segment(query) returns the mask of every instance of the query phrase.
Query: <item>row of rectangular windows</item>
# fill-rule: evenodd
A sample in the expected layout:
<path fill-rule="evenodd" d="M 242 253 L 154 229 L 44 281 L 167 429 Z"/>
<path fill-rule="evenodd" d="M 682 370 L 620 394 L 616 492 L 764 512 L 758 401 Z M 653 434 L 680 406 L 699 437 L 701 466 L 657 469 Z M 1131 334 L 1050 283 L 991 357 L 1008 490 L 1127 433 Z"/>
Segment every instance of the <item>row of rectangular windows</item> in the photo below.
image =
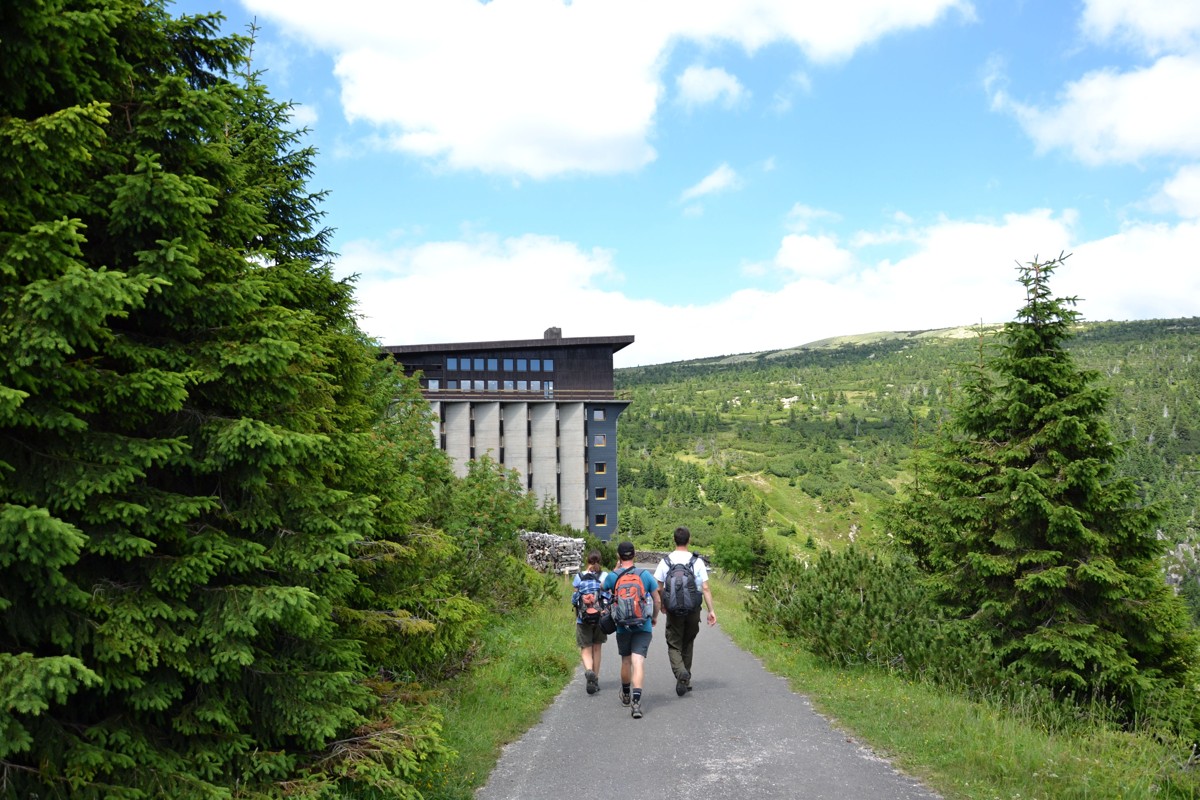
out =
<path fill-rule="evenodd" d="M 536 391 L 545 392 L 547 396 L 552 396 L 554 389 L 554 381 L 547 381 L 505 380 L 501 381 L 494 380 L 446 380 L 446 391 L 462 391 L 466 392 L 475 391 L 500 391 L 502 386 L 504 391 Z M 431 392 L 441 391 L 441 380 L 432 378 L 427 380 L 427 390 Z"/>
<path fill-rule="evenodd" d="M 490 371 L 494 372 L 500 370 L 501 359 L 477 357 L 448 357 L 446 361 L 446 371 Z M 546 359 L 506 358 L 502 360 L 504 372 L 554 372 L 554 359 Z"/>

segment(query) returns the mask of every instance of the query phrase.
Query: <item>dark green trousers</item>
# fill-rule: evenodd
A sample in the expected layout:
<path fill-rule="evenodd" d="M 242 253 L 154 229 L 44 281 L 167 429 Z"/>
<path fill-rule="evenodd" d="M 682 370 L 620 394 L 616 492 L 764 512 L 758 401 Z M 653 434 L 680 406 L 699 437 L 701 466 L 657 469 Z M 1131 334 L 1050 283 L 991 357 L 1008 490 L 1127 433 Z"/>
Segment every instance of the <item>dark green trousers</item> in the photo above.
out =
<path fill-rule="evenodd" d="M 692 670 L 693 646 L 699 630 L 703 604 L 686 616 L 666 615 L 665 638 L 668 650 L 668 656 L 671 668 L 677 679 L 685 671 L 690 674 Z"/>

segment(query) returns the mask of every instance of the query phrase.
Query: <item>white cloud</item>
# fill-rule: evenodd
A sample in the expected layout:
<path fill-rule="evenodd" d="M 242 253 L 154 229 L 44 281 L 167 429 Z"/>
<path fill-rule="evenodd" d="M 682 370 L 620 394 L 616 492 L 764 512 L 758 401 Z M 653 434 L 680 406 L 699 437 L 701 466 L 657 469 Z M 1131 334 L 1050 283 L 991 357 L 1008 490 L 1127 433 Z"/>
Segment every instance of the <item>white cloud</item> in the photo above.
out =
<path fill-rule="evenodd" d="M 842 217 L 838 214 L 829 210 L 812 207 L 801 203 L 796 203 L 787 213 L 786 226 L 791 231 L 801 233 L 807 231 L 812 225 L 822 223 L 836 223 L 841 221 Z"/>
<path fill-rule="evenodd" d="M 291 108 L 291 122 L 294 127 L 298 129 L 303 128 L 311 128 L 317 123 L 319 116 L 317 109 L 313 105 L 297 104 Z"/>
<path fill-rule="evenodd" d="M 1200 4 L 1193 0 L 1087 0 L 1081 21 L 1081 28 L 1086 36 L 1100 42 L 1118 41 L 1127 43 L 1152 56 L 1165 52 L 1182 52 L 1200 47 Z"/>
<path fill-rule="evenodd" d="M 999 85 L 998 77 L 992 72 L 984 82 L 993 95 L 993 107 L 1011 112 L 1042 151 L 1063 147 L 1084 163 L 1133 162 L 1152 156 L 1200 156 L 1200 102 L 1183 101 L 1195 96 L 1200 83 L 1200 56 L 1172 56 L 1162 57 L 1151 66 L 1125 72 L 1109 69 L 1094 71 L 1067 85 L 1061 93 L 1057 107 L 1041 108 L 1013 100 Z"/>
<path fill-rule="evenodd" d="M 720 102 L 726 108 L 731 108 L 747 98 L 749 93 L 736 77 L 722 69 L 691 65 L 677 77 L 676 83 L 680 101 L 689 108 L 695 108 Z"/>
<path fill-rule="evenodd" d="M 783 239 L 774 260 L 774 264 L 792 275 L 817 278 L 834 278 L 849 271 L 855 263 L 853 254 L 839 247 L 834 236 L 814 236 L 806 234 L 788 234 Z"/>
<path fill-rule="evenodd" d="M 612 173 L 635 170 L 657 157 L 649 140 L 663 95 L 662 76 L 671 49 L 681 41 L 739 46 L 749 53 L 773 43 L 791 44 L 818 64 L 848 59 L 857 49 L 890 34 L 932 25 L 954 10 L 967 19 L 974 14 L 967 0 L 868 0 L 830 5 L 778 0 L 726 3 L 667 0 L 652 4 L 626 0 L 491 0 L 417 0 L 394 4 L 379 0 L 347 0 L 332 4 L 317 0 L 244 0 L 251 11 L 333 56 L 345 116 L 378 127 L 391 147 L 456 168 L 543 178 L 571 172 Z"/>
<path fill-rule="evenodd" d="M 737 172 L 724 163 L 696 184 L 683 191 L 680 198 L 683 203 L 700 197 L 738 188 L 741 184 L 741 180 Z"/>
<path fill-rule="evenodd" d="M 361 275 L 356 293 L 365 331 L 387 344 L 538 338 L 546 327 L 560 326 L 568 337 L 634 334 L 637 342 L 617 354 L 618 367 L 791 347 L 830 336 L 882 330 L 909 330 L 1010 321 L 1024 302 L 1024 290 L 1017 282 L 1017 263 L 1074 252 L 1051 282 L 1056 296 L 1079 296 L 1078 310 L 1090 320 L 1194 316 L 1200 291 L 1200 222 L 1132 225 L 1115 235 L 1088 242 L 1073 242 L 1076 214 L 1040 209 L 995 220 L 942 220 L 914 231 L 908 256 L 867 262 L 827 238 L 789 235 L 780 243 L 780 266 L 796 267 L 777 290 L 746 289 L 706 304 L 686 305 L 640 299 L 625 295 L 613 252 L 585 249 L 557 238 L 531 235 L 507 239 L 484 236 L 391 250 L 363 241 L 344 248 L 338 270 Z M 445 298 L 453 286 L 453 303 L 413 302 L 413 298 Z M 512 310 L 532 307 L 549 309 L 534 316 Z M 578 314 L 579 309 L 603 310 L 596 314 Z"/>
<path fill-rule="evenodd" d="M 1200 219 L 1200 164 L 1192 164 L 1180 168 L 1175 175 L 1164 183 L 1157 204 L 1168 207 L 1181 217 L 1196 219 Z"/>

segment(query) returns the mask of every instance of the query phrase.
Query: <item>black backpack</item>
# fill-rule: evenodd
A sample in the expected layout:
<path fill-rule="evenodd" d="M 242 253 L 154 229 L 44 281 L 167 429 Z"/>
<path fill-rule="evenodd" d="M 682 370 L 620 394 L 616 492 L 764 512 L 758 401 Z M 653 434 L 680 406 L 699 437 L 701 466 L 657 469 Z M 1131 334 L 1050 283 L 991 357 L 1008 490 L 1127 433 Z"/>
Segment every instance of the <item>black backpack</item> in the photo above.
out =
<path fill-rule="evenodd" d="M 668 567 L 662 588 L 662 595 L 666 612 L 673 616 L 687 616 L 699 607 L 702 601 L 702 592 L 697 588 L 694 565 L 699 556 L 692 554 L 691 559 L 685 563 L 672 562 L 669 558 L 663 558 Z"/>

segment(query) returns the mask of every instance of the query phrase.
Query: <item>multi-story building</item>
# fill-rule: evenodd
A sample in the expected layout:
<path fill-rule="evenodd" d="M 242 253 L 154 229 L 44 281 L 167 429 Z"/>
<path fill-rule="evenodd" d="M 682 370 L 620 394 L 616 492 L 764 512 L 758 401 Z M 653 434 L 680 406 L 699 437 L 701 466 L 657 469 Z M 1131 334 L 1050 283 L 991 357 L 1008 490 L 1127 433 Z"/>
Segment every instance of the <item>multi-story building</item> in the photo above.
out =
<path fill-rule="evenodd" d="M 613 381 L 613 354 L 633 342 L 634 336 L 562 338 L 560 328 L 549 328 L 542 339 L 394 346 L 383 348 L 401 364 L 406 374 L 419 376 L 423 392 L 436 414 L 434 437 L 452 460 L 456 474 L 466 475 L 468 461 L 486 455 L 515 472 L 540 503 L 556 502 L 563 522 L 607 541 L 617 532 L 617 418 L 630 402 L 615 395 Z"/>

